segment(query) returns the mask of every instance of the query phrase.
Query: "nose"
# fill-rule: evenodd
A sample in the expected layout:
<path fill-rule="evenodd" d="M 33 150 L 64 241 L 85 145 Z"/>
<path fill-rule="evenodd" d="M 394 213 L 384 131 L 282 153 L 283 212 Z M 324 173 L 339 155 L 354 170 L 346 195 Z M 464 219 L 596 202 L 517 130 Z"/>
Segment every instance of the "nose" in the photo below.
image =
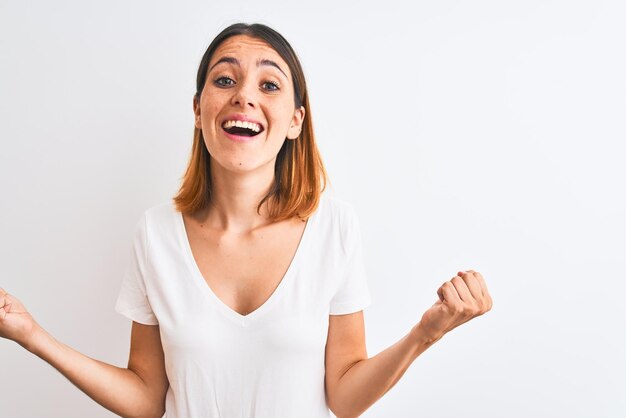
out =
<path fill-rule="evenodd" d="M 242 82 L 233 90 L 233 95 L 231 99 L 231 104 L 238 107 L 245 108 L 249 107 L 254 108 L 256 107 L 256 90 L 252 82 Z"/>

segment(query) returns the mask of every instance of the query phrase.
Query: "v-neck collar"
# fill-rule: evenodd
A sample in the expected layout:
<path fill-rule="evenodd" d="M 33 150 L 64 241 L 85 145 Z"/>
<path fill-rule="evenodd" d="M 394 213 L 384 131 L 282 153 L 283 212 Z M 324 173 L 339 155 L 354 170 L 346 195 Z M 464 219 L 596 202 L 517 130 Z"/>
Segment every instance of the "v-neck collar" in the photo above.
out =
<path fill-rule="evenodd" d="M 306 250 L 313 226 L 312 223 L 317 217 L 319 206 L 307 220 L 299 242 L 294 255 L 285 273 L 276 288 L 266 301 L 256 309 L 246 315 L 242 315 L 223 302 L 213 291 L 202 274 L 193 255 L 183 217 L 181 212 L 175 210 L 176 223 L 183 246 L 183 251 L 194 280 L 203 294 L 207 295 L 225 315 L 242 326 L 246 326 L 252 321 L 263 315 L 276 301 L 280 296 L 284 288 L 289 285 L 296 273 L 301 262 L 302 254 Z"/>

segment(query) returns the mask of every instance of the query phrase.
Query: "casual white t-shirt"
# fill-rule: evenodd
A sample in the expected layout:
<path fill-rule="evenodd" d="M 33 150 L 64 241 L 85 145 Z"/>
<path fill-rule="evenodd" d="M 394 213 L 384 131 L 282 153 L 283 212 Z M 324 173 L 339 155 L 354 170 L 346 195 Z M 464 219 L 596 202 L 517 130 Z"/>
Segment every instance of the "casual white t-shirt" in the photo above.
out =
<path fill-rule="evenodd" d="M 175 210 L 173 203 L 163 203 L 146 210 L 136 226 L 132 253 L 115 307 L 117 312 L 139 323 L 159 326 L 169 386 L 166 396 L 166 418 L 326 418 L 330 416 L 326 401 L 324 384 L 325 366 L 324 362 L 329 316 L 357 312 L 370 305 L 371 300 L 363 261 L 359 223 L 352 205 L 333 196 L 322 195 L 319 206 L 307 222 L 296 252 L 287 271 L 276 289 L 266 302 L 250 314 L 243 316 L 226 305 L 212 291 L 201 274 L 192 254 L 181 214 Z"/>

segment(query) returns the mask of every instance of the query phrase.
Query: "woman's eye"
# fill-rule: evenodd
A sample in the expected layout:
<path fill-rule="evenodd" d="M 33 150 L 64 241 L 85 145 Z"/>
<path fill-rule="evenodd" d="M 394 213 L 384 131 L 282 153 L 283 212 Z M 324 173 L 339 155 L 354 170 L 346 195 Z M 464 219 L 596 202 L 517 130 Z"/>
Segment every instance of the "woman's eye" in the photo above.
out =
<path fill-rule="evenodd" d="M 263 89 L 270 91 L 274 91 L 279 90 L 279 85 L 273 82 L 267 81 L 262 84 Z"/>
<path fill-rule="evenodd" d="M 223 87 L 232 85 L 236 82 L 230 78 L 225 76 L 223 76 L 218 78 L 213 82 L 217 85 Z"/>

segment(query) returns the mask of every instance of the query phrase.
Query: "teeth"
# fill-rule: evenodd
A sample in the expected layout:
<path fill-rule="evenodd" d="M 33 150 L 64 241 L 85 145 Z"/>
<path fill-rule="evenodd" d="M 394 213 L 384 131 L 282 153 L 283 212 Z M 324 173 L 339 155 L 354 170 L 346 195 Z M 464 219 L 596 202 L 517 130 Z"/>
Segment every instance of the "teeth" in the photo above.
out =
<path fill-rule="evenodd" d="M 224 123 L 223 126 L 226 129 L 234 127 L 240 127 L 251 130 L 258 133 L 261 129 L 260 125 L 252 122 L 235 120 L 229 120 Z"/>

